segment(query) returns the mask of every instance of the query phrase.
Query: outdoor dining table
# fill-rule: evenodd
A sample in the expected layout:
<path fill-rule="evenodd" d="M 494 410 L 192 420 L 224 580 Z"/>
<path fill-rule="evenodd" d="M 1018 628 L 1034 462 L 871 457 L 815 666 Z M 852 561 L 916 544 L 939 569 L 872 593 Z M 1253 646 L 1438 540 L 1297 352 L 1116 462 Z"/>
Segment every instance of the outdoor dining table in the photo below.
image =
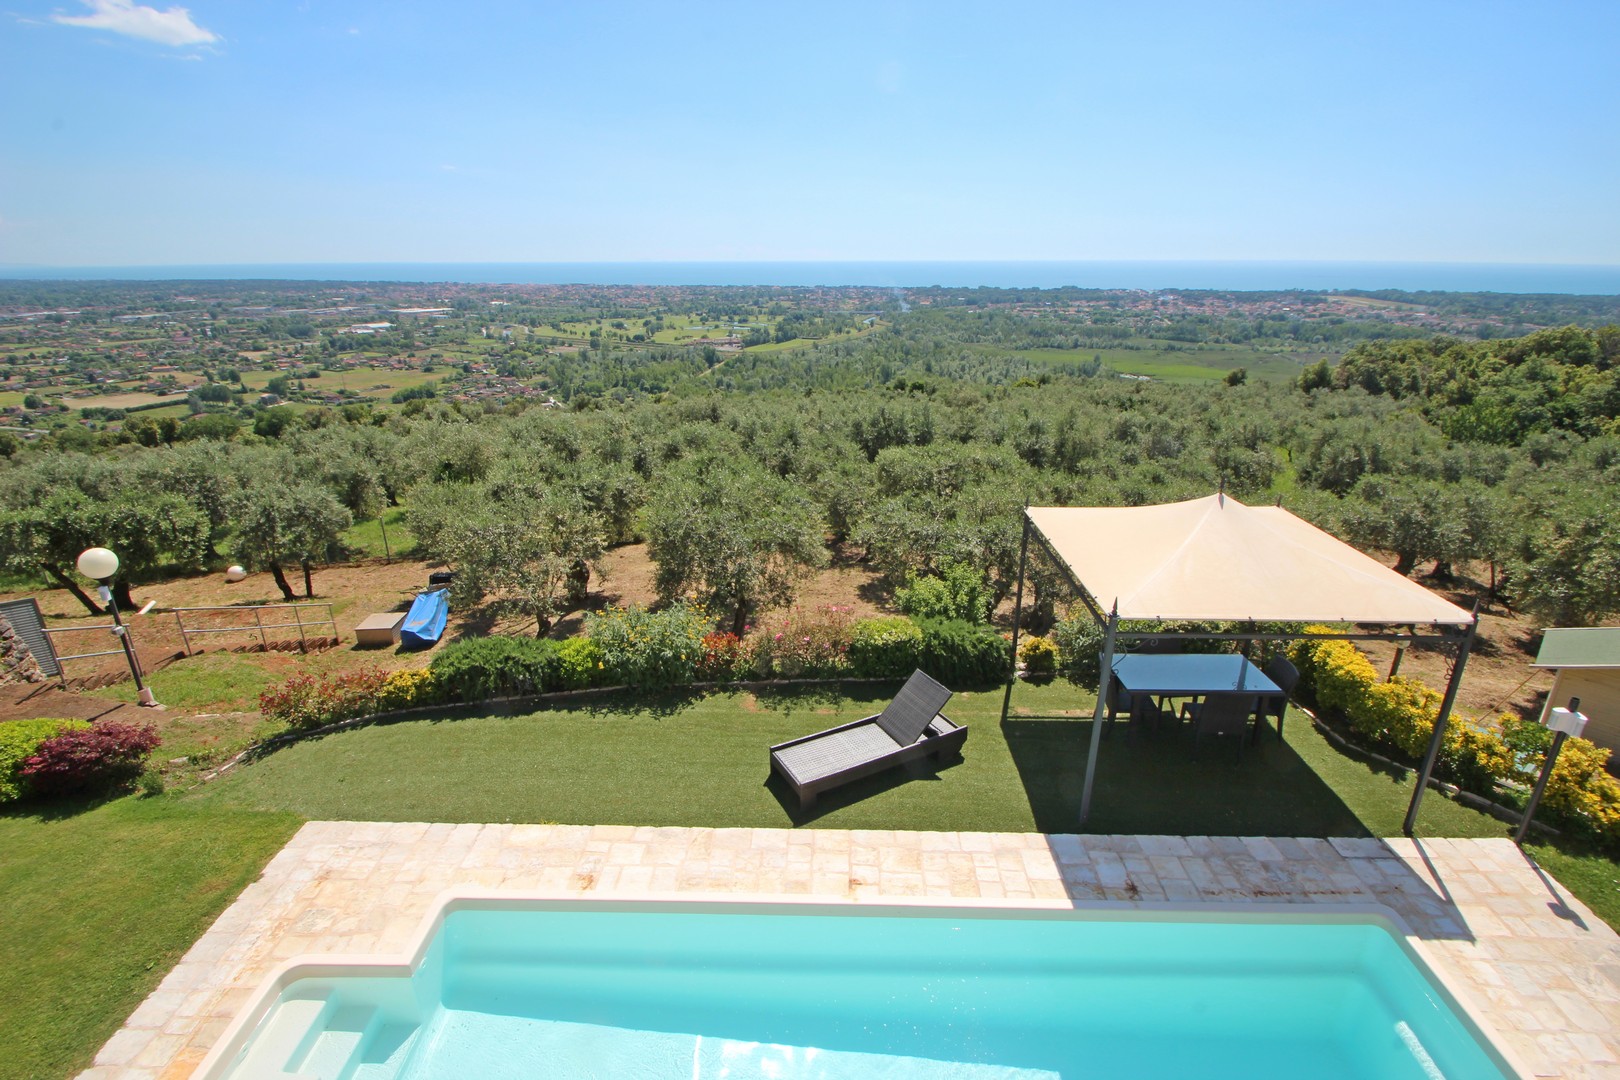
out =
<path fill-rule="evenodd" d="M 1150 698 L 1196 698 L 1218 693 L 1252 693 L 1258 696 L 1283 695 L 1282 689 L 1246 658 L 1234 653 L 1206 654 L 1127 654 L 1116 654 L 1113 661 L 1113 672 L 1122 689 L 1133 696 L 1133 704 Z"/>

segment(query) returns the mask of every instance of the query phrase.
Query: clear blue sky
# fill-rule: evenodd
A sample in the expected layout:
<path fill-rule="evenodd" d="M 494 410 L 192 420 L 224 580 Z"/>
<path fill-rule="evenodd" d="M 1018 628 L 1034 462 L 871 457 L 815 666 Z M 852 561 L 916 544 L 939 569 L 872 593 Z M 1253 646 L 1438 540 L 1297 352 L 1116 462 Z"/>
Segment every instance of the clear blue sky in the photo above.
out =
<path fill-rule="evenodd" d="M 1620 263 L 1620 1 L 1585 2 L 1107 3 L 460 3 L 191 0 L 185 8 L 126 0 L 12 0 L 0 26 L 0 264 L 125 265 L 226 262 L 918 259 L 1253 259 Z"/>

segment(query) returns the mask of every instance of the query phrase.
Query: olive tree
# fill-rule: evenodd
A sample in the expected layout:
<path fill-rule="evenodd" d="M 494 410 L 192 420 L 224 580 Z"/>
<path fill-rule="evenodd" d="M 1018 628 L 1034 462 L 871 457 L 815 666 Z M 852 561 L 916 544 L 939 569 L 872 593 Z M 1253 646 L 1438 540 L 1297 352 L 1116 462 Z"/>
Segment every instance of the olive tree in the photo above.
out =
<path fill-rule="evenodd" d="M 268 568 L 284 598 L 290 602 L 297 599 L 284 574 L 287 564 L 299 564 L 304 572 L 305 597 L 313 597 L 311 565 L 338 545 L 342 532 L 352 523 L 352 515 L 328 490 L 311 483 L 291 479 L 260 476 L 240 493 L 233 516 L 236 527 L 235 551 L 248 565 Z"/>
<path fill-rule="evenodd" d="M 671 602 L 693 591 L 711 607 L 730 613 L 733 631 L 741 634 L 755 610 L 788 602 L 801 577 L 826 564 L 825 529 L 816 506 L 798 485 L 774 476 L 746 459 L 707 457 L 683 462 L 653 494 L 642 514 L 649 555 L 657 566 L 655 585 L 662 601 Z"/>
<path fill-rule="evenodd" d="M 117 603 L 127 608 L 134 607 L 129 585 L 164 565 L 198 566 L 207 548 L 209 531 L 206 517 L 181 496 L 126 493 L 108 500 L 95 499 L 69 488 L 36 505 L 0 511 L 0 559 L 9 571 L 42 574 L 68 590 L 93 615 L 104 611 L 69 575 L 79 554 L 89 547 L 108 547 L 120 557 L 119 573 L 110 585 Z"/>
<path fill-rule="evenodd" d="M 574 492 L 552 491 L 537 497 L 519 496 L 497 501 L 479 498 L 477 507 L 460 500 L 467 512 L 451 518 L 442 517 L 429 528 L 422 546 L 455 571 L 451 597 L 460 605 L 492 598 L 497 608 L 521 612 L 535 621 L 537 636 L 543 636 L 568 603 L 583 602 L 591 571 L 605 550 L 603 521 Z"/>

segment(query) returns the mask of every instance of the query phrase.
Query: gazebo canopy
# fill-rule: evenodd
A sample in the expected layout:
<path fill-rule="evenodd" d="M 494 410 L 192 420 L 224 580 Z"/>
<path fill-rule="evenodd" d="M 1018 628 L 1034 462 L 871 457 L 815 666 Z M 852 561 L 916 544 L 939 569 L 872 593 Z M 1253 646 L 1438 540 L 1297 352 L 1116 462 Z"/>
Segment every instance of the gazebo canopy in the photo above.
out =
<path fill-rule="evenodd" d="M 1117 602 L 1120 618 L 1178 620 L 1250 620 L 1258 622 L 1334 622 L 1403 625 L 1469 626 L 1471 614 L 1280 507 L 1249 507 L 1228 496 L 1219 494 L 1179 503 L 1121 508 L 1029 507 L 1028 521 L 1104 611 Z"/>

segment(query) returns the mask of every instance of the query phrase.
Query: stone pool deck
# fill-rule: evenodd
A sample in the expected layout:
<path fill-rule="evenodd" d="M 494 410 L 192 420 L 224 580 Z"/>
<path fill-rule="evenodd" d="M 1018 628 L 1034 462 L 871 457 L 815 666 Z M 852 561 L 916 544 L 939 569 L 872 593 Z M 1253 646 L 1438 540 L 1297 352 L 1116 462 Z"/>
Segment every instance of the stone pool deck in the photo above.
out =
<path fill-rule="evenodd" d="M 277 965 L 296 955 L 405 953 L 439 894 L 457 885 L 560 898 L 668 898 L 1053 906 L 1110 901 L 1123 904 L 1383 904 L 1406 920 L 1450 985 L 1530 1076 L 1620 1079 L 1620 937 L 1505 839 L 1302 839 L 399 823 L 313 822 L 305 825 L 102 1048 L 84 1080 L 177 1080 L 190 1076 L 239 1010 Z"/>

